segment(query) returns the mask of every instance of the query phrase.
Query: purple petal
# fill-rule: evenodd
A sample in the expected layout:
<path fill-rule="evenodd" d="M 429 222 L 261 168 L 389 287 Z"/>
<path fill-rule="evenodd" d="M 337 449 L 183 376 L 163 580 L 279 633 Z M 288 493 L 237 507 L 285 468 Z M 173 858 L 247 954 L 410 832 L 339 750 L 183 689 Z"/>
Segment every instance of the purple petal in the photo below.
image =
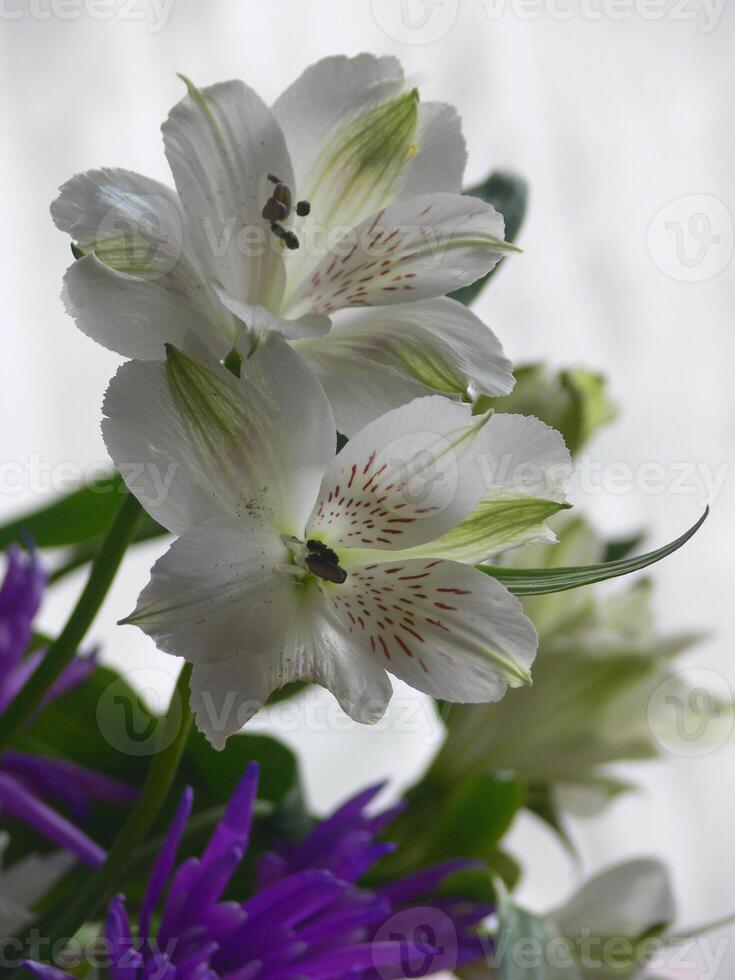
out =
<path fill-rule="evenodd" d="M 33 550 L 26 556 L 17 545 L 11 545 L 7 550 L 7 565 L 6 572 L 0 591 L 0 687 L 9 669 L 16 664 L 28 646 L 31 636 L 31 625 L 40 603 L 46 581 L 46 575 Z"/>
<path fill-rule="evenodd" d="M 205 866 L 214 861 L 234 845 L 239 846 L 243 851 L 247 850 L 258 786 L 259 770 L 257 762 L 249 765 L 234 792 L 224 814 L 209 843 L 202 858 L 202 862 Z"/>
<path fill-rule="evenodd" d="M 140 952 L 134 946 L 131 927 L 125 906 L 123 896 L 117 895 L 109 903 L 105 934 L 111 952 L 110 973 L 112 980 L 134 980 L 143 964 L 143 958 Z"/>
<path fill-rule="evenodd" d="M 27 960 L 21 965 L 26 969 L 42 980 L 74 980 L 71 974 L 52 966 L 38 962 Z"/>
<path fill-rule="evenodd" d="M 79 686 L 84 682 L 95 669 L 97 665 L 97 654 L 95 652 L 85 657 L 76 656 L 50 689 L 42 702 L 44 706 Z"/>
<path fill-rule="evenodd" d="M 314 858 L 321 856 L 325 851 L 328 853 L 337 837 L 347 831 L 361 825 L 364 809 L 378 794 L 384 787 L 385 783 L 379 783 L 368 788 L 350 799 L 326 819 L 320 822 L 294 851 L 293 857 L 299 862 L 301 867 L 315 866 Z"/>
<path fill-rule="evenodd" d="M 186 787 L 165 839 L 154 864 L 147 886 L 140 913 L 140 933 L 144 938 L 148 938 L 152 916 L 173 869 L 177 852 L 190 815 L 193 801 L 193 789 Z"/>
<path fill-rule="evenodd" d="M 272 852 L 265 852 L 256 862 L 256 869 L 259 889 L 263 889 L 273 884 L 289 874 L 289 864 L 287 859 L 283 855 Z"/>
<path fill-rule="evenodd" d="M 36 651 L 11 666 L 5 673 L 0 691 L 0 712 L 3 712 L 23 688 L 42 660 L 44 655 L 44 651 Z"/>
<path fill-rule="evenodd" d="M 85 820 L 89 812 L 89 800 L 85 792 L 65 775 L 56 761 L 46 759 L 13 750 L 7 750 L 0 759 L 0 770 L 11 774 L 29 790 L 33 795 L 44 799 L 50 797 L 68 808 L 74 821 L 78 823 Z"/>
<path fill-rule="evenodd" d="M 385 941 L 351 946 L 327 952 L 312 958 L 301 960 L 290 970 L 279 971 L 279 977 L 287 978 L 308 977 L 320 980 L 329 980 L 363 971 L 381 970 L 381 977 L 385 969 L 393 967 L 402 971 L 399 975 L 413 977 L 425 975 L 421 968 L 421 964 L 429 964 L 436 960 L 437 951 L 430 947 L 424 947 L 402 942 Z M 426 972 L 432 972 L 430 966 Z"/>
<path fill-rule="evenodd" d="M 378 890 L 380 894 L 386 897 L 395 905 L 400 905 L 419 899 L 428 895 L 441 884 L 443 880 L 457 871 L 472 867 L 483 867 L 482 862 L 470 859 L 462 859 L 442 863 L 397 880 L 387 885 L 381 886 Z"/>
<path fill-rule="evenodd" d="M 183 930 L 197 923 L 197 917 L 218 902 L 242 860 L 243 852 L 241 848 L 235 845 L 206 865 L 202 863 L 200 876 L 189 893 L 177 919 L 177 931 Z"/>
<path fill-rule="evenodd" d="M 18 780 L 8 774 L 0 773 L 0 807 L 12 816 L 27 824 L 52 842 L 76 855 L 81 861 L 91 867 L 97 867 L 104 862 L 106 855 L 103 849 L 76 827 L 26 790 Z"/>

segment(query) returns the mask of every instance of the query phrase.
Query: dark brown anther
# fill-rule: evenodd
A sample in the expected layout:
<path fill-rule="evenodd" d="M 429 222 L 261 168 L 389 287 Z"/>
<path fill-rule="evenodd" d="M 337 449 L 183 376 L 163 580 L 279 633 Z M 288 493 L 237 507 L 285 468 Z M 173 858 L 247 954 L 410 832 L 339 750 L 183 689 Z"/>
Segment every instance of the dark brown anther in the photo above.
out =
<path fill-rule="evenodd" d="M 262 211 L 262 217 L 267 221 L 274 223 L 284 220 L 288 216 L 288 211 L 284 204 L 278 201 L 275 197 L 270 197 L 266 203 Z"/>
<path fill-rule="evenodd" d="M 296 212 L 299 217 L 304 217 L 309 215 L 311 211 L 311 206 L 309 202 L 304 200 L 297 202 L 296 208 Z"/>
<path fill-rule="evenodd" d="M 320 541 L 313 539 L 308 539 L 306 542 L 307 549 L 311 552 L 316 553 L 322 558 L 335 564 L 339 564 L 339 559 L 336 552 Z"/>
<path fill-rule="evenodd" d="M 305 561 L 307 568 L 317 577 L 335 584 L 343 584 L 347 578 L 347 572 L 338 565 L 330 561 L 321 554 L 311 554 L 306 556 Z"/>
<path fill-rule="evenodd" d="M 292 195 L 287 185 L 279 182 L 274 188 L 273 197 L 276 201 L 283 205 L 286 209 L 286 216 L 290 213 L 292 202 Z"/>
<path fill-rule="evenodd" d="M 274 184 L 279 184 L 283 182 L 277 177 L 270 173 L 267 176 L 267 178 L 270 182 Z"/>
<path fill-rule="evenodd" d="M 273 223 L 271 226 L 271 230 L 274 235 L 284 242 L 287 248 L 291 250 L 295 250 L 299 248 L 299 240 L 295 234 L 289 230 L 284 229 L 279 223 Z"/>

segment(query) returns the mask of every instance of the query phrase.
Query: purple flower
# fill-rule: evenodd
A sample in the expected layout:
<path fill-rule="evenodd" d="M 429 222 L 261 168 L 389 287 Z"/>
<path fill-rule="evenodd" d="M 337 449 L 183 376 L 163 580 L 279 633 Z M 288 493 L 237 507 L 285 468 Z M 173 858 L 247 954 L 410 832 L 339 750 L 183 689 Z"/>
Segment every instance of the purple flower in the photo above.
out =
<path fill-rule="evenodd" d="M 61 759 L 47 759 L 10 748 L 0 756 L 0 812 L 27 824 L 58 846 L 67 849 L 87 865 L 96 866 L 104 860 L 105 851 L 77 827 L 88 814 L 92 799 L 109 804 L 127 805 L 135 799 L 136 791 L 116 780 Z M 32 548 L 27 554 L 14 544 L 6 551 L 7 567 L 0 591 L 0 713 L 4 712 L 22 689 L 45 655 L 43 650 L 28 651 L 32 635 L 32 624 L 42 598 L 46 582 L 46 574 Z M 95 668 L 95 657 L 75 658 L 42 702 L 46 704 L 82 683 Z M 68 818 L 53 808 L 52 803 L 64 807 L 69 814 Z"/>
<path fill-rule="evenodd" d="M 435 900 L 430 894 L 459 864 L 431 869 L 376 890 L 359 887 L 354 880 L 389 848 L 373 840 L 393 813 L 368 818 L 363 810 L 378 790 L 371 789 L 351 801 L 314 829 L 304 843 L 280 857 L 267 858 L 268 873 L 248 900 L 240 902 L 222 899 L 247 850 L 258 783 L 258 767 L 254 764 L 247 769 L 201 858 L 189 858 L 175 868 L 177 852 L 191 811 L 192 791 L 184 794 L 153 867 L 139 913 L 137 930 L 132 927 L 122 895 L 113 899 L 108 908 L 106 935 L 112 980 L 251 980 L 326 980 L 330 978 L 373 978 L 420 977 L 476 959 L 483 953 L 476 927 L 492 910 L 477 903 Z M 52 966 L 27 962 L 27 967 L 43 980 L 56 980 L 68 976 Z M 355 861 L 347 854 L 354 845 Z"/>

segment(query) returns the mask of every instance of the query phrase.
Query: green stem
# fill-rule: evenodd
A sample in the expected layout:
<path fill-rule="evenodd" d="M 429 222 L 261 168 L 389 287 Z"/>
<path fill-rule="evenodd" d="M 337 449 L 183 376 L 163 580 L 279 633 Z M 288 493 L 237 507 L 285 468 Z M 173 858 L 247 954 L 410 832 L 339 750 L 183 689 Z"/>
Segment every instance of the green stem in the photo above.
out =
<path fill-rule="evenodd" d="M 191 665 L 187 664 L 181 670 L 166 719 L 160 730 L 159 743 L 161 747 L 151 762 L 141 794 L 116 838 L 103 865 L 88 879 L 67 911 L 49 926 L 47 933 L 41 924 L 41 934 L 51 934 L 51 945 L 74 936 L 83 923 L 92 920 L 112 894 L 130 865 L 134 855 L 145 839 L 169 794 L 191 729 L 192 715 L 188 705 Z"/>
<path fill-rule="evenodd" d="M 59 636 L 49 647 L 44 658 L 16 698 L 11 703 L 0 718 L 0 754 L 6 749 L 12 740 L 29 720 L 45 696 L 72 660 L 96 615 L 111 585 L 126 549 L 133 535 L 141 510 L 140 503 L 128 492 L 105 539 L 103 546 L 93 565 L 83 591 L 71 615 Z"/>

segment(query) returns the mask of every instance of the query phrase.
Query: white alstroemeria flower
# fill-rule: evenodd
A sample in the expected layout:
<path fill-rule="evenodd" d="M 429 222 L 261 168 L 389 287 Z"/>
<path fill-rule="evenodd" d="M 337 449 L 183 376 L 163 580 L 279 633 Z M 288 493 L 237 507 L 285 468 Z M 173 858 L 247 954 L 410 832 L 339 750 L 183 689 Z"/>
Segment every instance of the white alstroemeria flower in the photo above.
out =
<path fill-rule="evenodd" d="M 567 454 L 560 436 L 536 420 L 518 416 L 472 416 L 470 406 L 437 396 L 422 397 L 369 423 L 335 456 L 335 424 L 330 404 L 312 371 L 274 334 L 256 357 L 244 362 L 240 380 L 215 361 L 169 348 L 167 362 L 131 362 L 120 368 L 105 399 L 103 431 L 110 454 L 136 496 L 155 519 L 180 537 L 156 567 L 129 620 L 154 638 L 161 649 L 193 662 L 193 703 L 200 727 L 218 748 L 253 715 L 275 689 L 296 679 L 315 682 L 332 691 L 345 711 L 360 722 L 375 722 L 383 715 L 392 692 L 388 671 L 423 692 L 451 701 L 487 701 L 500 699 L 508 687 L 527 683 L 538 639 L 519 602 L 500 583 L 465 562 L 479 560 L 506 542 L 517 543 L 520 529 L 542 520 L 538 512 L 528 515 L 526 487 L 519 489 L 519 518 L 514 522 L 508 508 L 512 488 L 488 486 L 486 469 L 494 470 L 494 434 L 516 462 L 525 455 L 536 477 Z M 557 509 L 559 488 L 552 477 L 545 513 Z M 484 502 L 497 491 L 497 516 Z"/>
<path fill-rule="evenodd" d="M 34 918 L 34 914 L 31 909 L 75 863 L 75 858 L 66 851 L 58 851 L 43 855 L 32 854 L 7 868 L 2 868 L 2 856 L 10 841 L 6 833 L 0 833 L 0 937 L 10 937 L 31 924 Z"/>
<path fill-rule="evenodd" d="M 395 58 L 330 57 L 309 68 L 270 108 L 242 82 L 230 81 L 199 90 L 187 81 L 188 95 L 173 109 L 163 126 L 164 145 L 177 190 L 125 170 L 101 169 L 72 177 L 52 206 L 54 220 L 86 254 L 65 274 L 65 305 L 84 333 L 120 354 L 142 360 L 163 359 L 165 343 L 180 346 L 188 332 L 196 332 L 216 358 L 223 359 L 237 342 L 251 348 L 266 331 L 276 330 L 288 339 L 318 375 L 332 404 L 339 430 L 349 435 L 385 411 L 431 392 L 505 394 L 513 387 L 510 365 L 492 331 L 465 307 L 444 295 L 485 275 L 512 246 L 503 241 L 504 220 L 489 204 L 460 194 L 466 154 L 459 118 L 452 106 L 419 102 Z"/>
<path fill-rule="evenodd" d="M 648 959 L 660 952 L 676 917 L 676 907 L 668 871 L 660 861 L 653 859 L 633 859 L 602 871 L 587 881 L 565 904 L 551 912 L 547 916 L 561 936 L 569 941 L 581 980 L 611 980 L 624 977 L 640 977 L 645 971 Z"/>

